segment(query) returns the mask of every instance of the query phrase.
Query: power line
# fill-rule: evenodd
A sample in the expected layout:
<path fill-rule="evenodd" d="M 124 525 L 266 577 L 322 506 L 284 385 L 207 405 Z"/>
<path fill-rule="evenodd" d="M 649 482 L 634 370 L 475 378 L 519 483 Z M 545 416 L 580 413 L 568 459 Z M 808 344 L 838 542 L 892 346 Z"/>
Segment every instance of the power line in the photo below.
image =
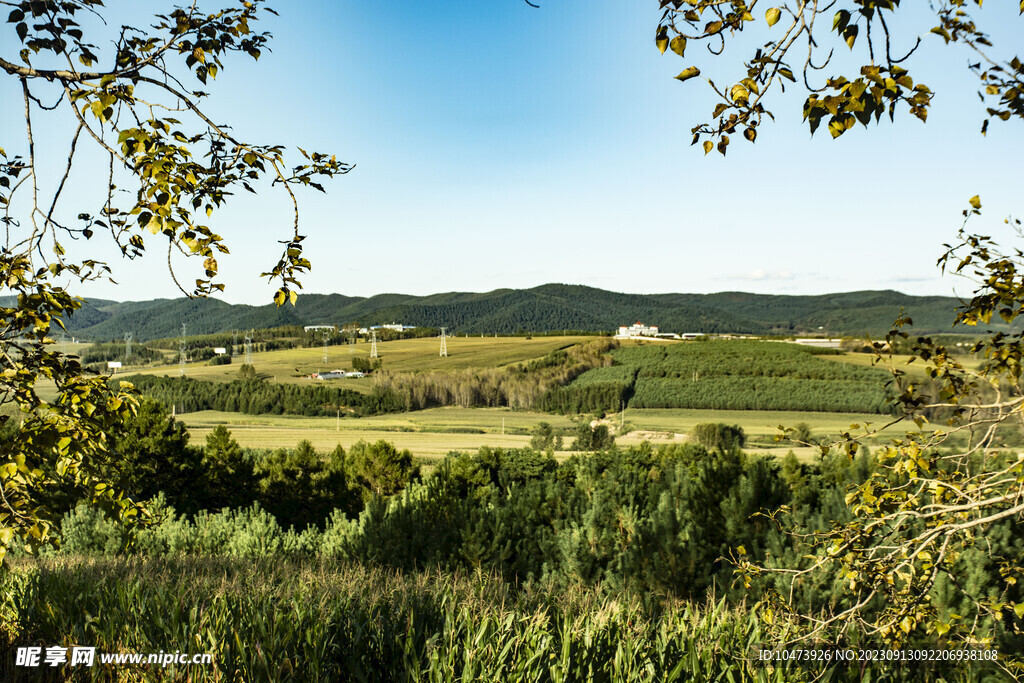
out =
<path fill-rule="evenodd" d="M 186 333 L 186 325 L 183 321 L 181 325 L 181 335 L 179 343 L 179 376 L 185 376 L 185 365 L 186 343 L 185 337 Z"/>
<path fill-rule="evenodd" d="M 245 348 L 245 365 L 252 365 L 251 352 L 252 354 L 252 342 L 253 338 L 254 330 L 250 329 L 246 334 L 244 338 Z"/>

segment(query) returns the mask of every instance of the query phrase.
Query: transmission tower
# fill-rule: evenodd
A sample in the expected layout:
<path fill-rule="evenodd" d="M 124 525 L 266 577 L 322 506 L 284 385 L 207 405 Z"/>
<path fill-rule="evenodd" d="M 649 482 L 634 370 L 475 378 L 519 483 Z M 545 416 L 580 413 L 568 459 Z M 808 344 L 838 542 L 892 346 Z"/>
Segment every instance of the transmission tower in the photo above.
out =
<path fill-rule="evenodd" d="M 441 331 L 441 337 L 439 357 L 447 357 L 448 355 L 446 343 L 446 328 L 442 326 Z"/>
<path fill-rule="evenodd" d="M 248 331 L 244 337 L 245 349 L 245 365 L 252 365 L 252 361 L 251 357 L 252 347 L 253 330 Z"/>
<path fill-rule="evenodd" d="M 237 349 L 238 331 L 233 329 L 232 333 L 233 337 L 232 348 L 231 353 L 232 357 L 237 357 Z"/>
<path fill-rule="evenodd" d="M 378 358 L 377 344 L 376 331 L 371 331 L 372 344 L 370 354 L 370 358 Z"/>
<path fill-rule="evenodd" d="M 125 362 L 127 362 L 131 355 L 132 347 L 133 333 L 125 333 L 124 337 L 126 345 L 125 356 Z"/>
<path fill-rule="evenodd" d="M 328 359 L 328 343 L 330 334 L 330 330 L 322 330 L 323 346 L 323 362 L 326 366 Z"/>
<path fill-rule="evenodd" d="M 185 365 L 186 343 L 185 339 L 186 329 L 186 325 L 183 321 L 181 325 L 181 335 L 179 343 L 179 376 L 185 376 Z"/>

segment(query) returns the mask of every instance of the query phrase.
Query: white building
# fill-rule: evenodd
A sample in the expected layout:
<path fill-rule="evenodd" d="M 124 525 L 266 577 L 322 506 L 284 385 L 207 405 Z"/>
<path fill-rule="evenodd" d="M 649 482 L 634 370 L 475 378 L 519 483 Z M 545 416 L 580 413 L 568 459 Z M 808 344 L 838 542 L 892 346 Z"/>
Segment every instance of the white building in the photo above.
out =
<path fill-rule="evenodd" d="M 658 327 L 654 326 L 645 326 L 640 321 L 629 327 L 621 326 L 618 331 L 616 338 L 651 337 L 656 337 L 659 333 Z"/>
<path fill-rule="evenodd" d="M 324 330 L 336 331 L 337 327 L 334 325 L 310 325 L 308 326 L 304 326 L 304 332 Z"/>
<path fill-rule="evenodd" d="M 348 372 L 336 369 L 328 372 L 317 373 L 314 377 L 319 380 L 326 380 L 352 378 L 361 378 L 365 376 L 364 373 L 356 371 L 354 372 Z"/>

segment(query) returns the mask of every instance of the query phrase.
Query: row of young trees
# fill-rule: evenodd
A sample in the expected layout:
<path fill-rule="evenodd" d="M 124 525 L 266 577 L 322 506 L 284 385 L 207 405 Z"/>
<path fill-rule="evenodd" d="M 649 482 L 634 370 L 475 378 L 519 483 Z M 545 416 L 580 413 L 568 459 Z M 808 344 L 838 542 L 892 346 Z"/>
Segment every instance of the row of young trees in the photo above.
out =
<path fill-rule="evenodd" d="M 260 380 L 251 366 L 242 365 L 240 369 L 243 379 L 226 382 L 210 382 L 188 378 L 174 378 L 154 376 L 132 376 L 125 379 L 147 396 L 185 412 L 209 410 L 255 414 L 280 414 L 311 416 L 364 415 L 401 411 L 405 407 L 397 394 L 384 387 L 377 386 L 368 394 L 318 383 L 309 385 L 280 384 Z"/>
<path fill-rule="evenodd" d="M 883 371 L 818 359 L 822 350 L 801 348 L 790 344 L 741 341 L 709 341 L 695 344 L 622 347 L 611 352 L 615 365 L 590 369 L 568 384 L 549 390 L 537 403 L 538 408 L 552 412 L 571 413 L 616 410 L 625 405 L 638 408 L 679 408 L 733 410 L 789 410 L 881 413 L 891 413 L 884 387 L 886 375 Z"/>
<path fill-rule="evenodd" d="M 799 346 L 793 343 L 737 340 L 713 340 L 702 343 L 689 343 L 666 346 L 645 345 L 620 348 L 612 353 L 616 364 L 636 368 L 640 377 L 690 378 L 696 375 L 706 377 L 730 376 L 775 377 L 845 381 L 869 381 L 884 382 L 888 376 L 882 370 L 822 359 L 822 355 L 838 355 L 838 350 Z"/>
<path fill-rule="evenodd" d="M 891 414 L 894 406 L 889 402 L 884 386 L 871 382 L 838 382 L 826 380 L 800 380 L 777 377 L 713 377 L 696 380 L 649 378 L 640 378 L 635 385 L 629 407 L 638 408 L 678 408 L 724 410 L 767 410 L 790 411 L 844 412 Z"/>
<path fill-rule="evenodd" d="M 633 394 L 633 382 L 601 382 L 591 381 L 584 384 L 573 384 L 553 387 L 540 396 L 535 403 L 536 408 L 548 412 L 566 414 L 573 414 L 615 411 L 628 404 Z"/>

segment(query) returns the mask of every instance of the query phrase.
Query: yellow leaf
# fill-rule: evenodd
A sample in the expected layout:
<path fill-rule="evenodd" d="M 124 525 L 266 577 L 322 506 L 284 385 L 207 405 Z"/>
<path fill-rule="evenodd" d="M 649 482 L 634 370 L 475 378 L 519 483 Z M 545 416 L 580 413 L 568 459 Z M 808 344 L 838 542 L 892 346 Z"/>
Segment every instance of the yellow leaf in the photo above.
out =
<path fill-rule="evenodd" d="M 781 10 L 778 8 L 771 8 L 766 11 L 765 17 L 769 27 L 773 26 L 780 20 L 781 16 Z"/>
<path fill-rule="evenodd" d="M 683 82 L 690 79 L 700 75 L 700 70 L 696 67 L 691 66 L 681 72 L 675 78 Z"/>
<path fill-rule="evenodd" d="M 981 203 L 979 195 L 974 195 L 969 201 L 972 207 L 977 210 L 981 208 Z"/>

